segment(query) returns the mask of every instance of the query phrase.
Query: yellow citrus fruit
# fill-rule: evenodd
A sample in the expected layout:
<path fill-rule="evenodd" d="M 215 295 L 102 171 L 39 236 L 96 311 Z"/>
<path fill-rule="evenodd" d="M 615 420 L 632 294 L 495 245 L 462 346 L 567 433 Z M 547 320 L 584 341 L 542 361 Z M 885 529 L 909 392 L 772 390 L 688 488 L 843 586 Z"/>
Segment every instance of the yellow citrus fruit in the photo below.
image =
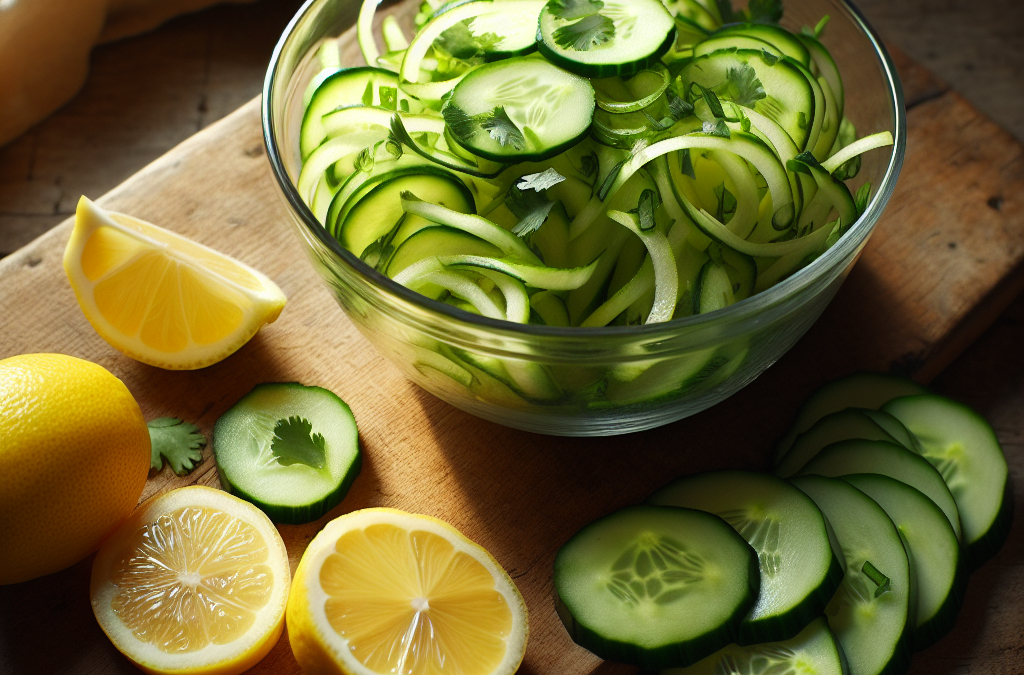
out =
<path fill-rule="evenodd" d="M 17 583 L 62 570 L 95 551 L 136 506 L 148 476 L 150 460 L 150 438 L 141 410 L 124 384 L 102 366 L 62 354 L 29 354 L 0 359 L 0 584 Z"/>
<path fill-rule="evenodd" d="M 121 214 L 105 211 L 83 196 L 76 211 L 75 225 L 64 256 L 64 267 L 83 313 L 102 338 L 124 354 L 148 364 L 167 369 L 198 369 L 222 360 L 244 345 L 264 324 L 275 321 L 287 301 L 281 290 L 265 275 L 229 257 L 155 225 Z"/>
<path fill-rule="evenodd" d="M 391 509 L 375 508 L 352 512 L 333 520 L 311 541 L 298 566 L 288 603 L 287 618 L 291 648 L 299 664 L 307 673 L 344 673 L 348 675 L 378 675 L 398 673 L 405 675 L 509 675 L 517 670 L 524 656 L 528 629 L 526 607 L 514 583 L 490 555 L 451 526 L 434 518 Z"/>
<path fill-rule="evenodd" d="M 93 565 L 90 591 L 93 611 L 101 627 L 116 648 L 147 673 L 233 675 L 252 667 L 270 651 L 281 635 L 290 581 L 289 559 L 281 536 L 266 515 L 249 503 L 220 490 L 199 486 L 189 486 L 158 495 L 140 506 L 99 551 Z"/>

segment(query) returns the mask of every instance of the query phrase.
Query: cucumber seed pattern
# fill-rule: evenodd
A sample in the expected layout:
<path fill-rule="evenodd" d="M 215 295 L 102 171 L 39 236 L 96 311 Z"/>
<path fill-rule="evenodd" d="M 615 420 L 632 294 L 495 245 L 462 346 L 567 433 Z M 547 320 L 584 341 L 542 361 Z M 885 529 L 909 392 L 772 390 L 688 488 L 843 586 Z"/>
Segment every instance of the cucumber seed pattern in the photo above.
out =
<path fill-rule="evenodd" d="M 744 649 L 742 654 L 727 653 L 723 655 L 714 668 L 713 675 L 796 675 L 807 672 L 803 667 L 798 666 L 796 659 L 796 652 L 788 648 L 776 645 L 759 645 Z"/>
<path fill-rule="evenodd" d="M 760 570 L 764 576 L 773 577 L 779 573 L 781 562 L 780 542 L 781 532 L 781 522 L 767 514 L 755 512 L 751 510 L 734 510 L 717 514 L 727 522 L 754 548 L 758 555 Z"/>
<path fill-rule="evenodd" d="M 685 594 L 688 586 L 703 579 L 704 563 L 702 559 L 690 552 L 679 542 L 667 537 L 648 533 L 643 535 L 626 550 L 612 565 L 608 590 L 620 600 L 632 606 L 648 601 L 663 605 L 676 601 Z"/>

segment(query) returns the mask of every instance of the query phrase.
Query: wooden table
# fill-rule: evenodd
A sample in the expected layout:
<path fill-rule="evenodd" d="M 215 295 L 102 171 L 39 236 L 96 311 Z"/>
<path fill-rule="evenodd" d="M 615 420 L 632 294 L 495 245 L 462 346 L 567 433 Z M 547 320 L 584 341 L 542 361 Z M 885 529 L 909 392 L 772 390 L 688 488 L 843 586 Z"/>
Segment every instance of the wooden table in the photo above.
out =
<path fill-rule="evenodd" d="M 364 400 L 378 407 L 355 412 L 368 418 L 397 413 L 409 405 L 426 413 L 422 420 L 397 435 L 373 426 L 362 428 L 371 463 L 342 509 L 384 503 L 443 515 L 490 548 L 528 591 L 528 599 L 541 597 L 553 550 L 531 559 L 522 554 L 539 528 L 558 541 L 555 511 L 535 509 L 517 512 L 508 505 L 513 498 L 507 487 L 487 496 L 480 491 L 499 487 L 479 481 L 482 475 L 493 481 L 493 467 L 480 458 L 481 447 L 465 447 L 468 431 L 475 431 L 477 443 L 486 439 L 503 470 L 514 471 L 521 460 L 529 460 L 528 475 L 512 481 L 515 486 L 550 498 L 564 486 L 567 498 L 590 495 L 598 511 L 633 500 L 645 489 L 639 479 L 625 480 L 618 494 L 608 494 L 608 477 L 629 467 L 623 453 L 635 454 L 634 444 L 674 437 L 671 433 L 588 443 L 566 442 L 561 450 L 575 460 L 552 459 L 548 440 L 482 424 L 404 385 L 385 369 L 380 386 L 393 394 L 374 398 L 337 372 L 329 383 L 353 403 Z M 85 598 L 89 560 L 53 576 L 0 590 L 0 673 L 133 672 L 98 631 Z M 1021 673 L 1024 668 L 1021 634 L 1024 629 L 1024 538 L 1019 518 L 1007 548 L 972 578 L 966 605 L 954 634 L 915 658 L 915 672 Z M 936 382 L 939 390 L 967 401 L 992 420 L 1011 459 L 1015 483 L 1022 485 L 1024 374 L 1024 320 L 1019 299 L 991 331 Z M 180 403 L 191 391 L 213 386 L 223 372 L 246 372 L 242 364 L 180 378 L 175 388 L 156 396 L 161 381 L 148 368 L 125 362 L 105 348 L 80 320 L 60 327 L 37 347 L 86 354 L 118 373 L 145 403 L 147 418 L 170 412 L 204 420 L 204 428 L 233 401 L 234 389 L 245 389 L 252 382 L 241 381 L 196 408 Z M 522 672 L 630 672 L 610 664 L 602 665 L 560 637 L 548 606 L 532 602 L 537 638 Z M 284 337 L 279 331 L 304 325 L 311 331 L 326 330 L 318 321 L 285 324 L 283 319 L 227 364 L 240 360 L 257 368 L 249 378 L 310 377 L 290 355 L 273 351 Z M 922 355 L 911 352 L 897 365 L 929 380 L 975 335 L 942 333 L 943 316 L 937 316 L 916 335 L 896 337 L 905 342 L 921 338 L 930 351 Z M 905 81 L 921 109 L 915 114 L 939 124 L 952 108 L 945 87 L 919 69 L 904 70 Z M 54 237 L 35 252 L 28 248 L 7 262 L 4 272 L 18 265 L 22 279 L 33 270 L 40 274 L 39 293 L 60 293 L 60 279 L 53 277 L 50 255 L 56 247 Z M 745 449 L 730 459 L 701 458 L 685 463 L 660 456 L 651 459 L 670 471 L 764 462 L 765 445 Z M 791 354 L 744 396 L 772 391 L 773 377 L 800 371 Z M 282 642 L 259 670 L 292 672 L 286 642 Z M 396 468 L 390 464 L 402 456 L 402 448 L 419 439 L 424 445 L 419 465 Z M 269 271 L 288 290 L 299 287 L 301 273 L 285 266 Z M 284 528 L 295 553 L 316 528 Z M 579 475 L 567 466 L 584 457 L 606 468 Z M 183 482 L 164 473 L 153 477 L 146 493 Z M 968 316 L 964 307 L 953 308 L 968 327 L 984 326 L 992 317 Z M 208 460 L 199 474 L 184 481 L 215 482 L 215 470 Z M 9 327 L 0 341 L 8 349 L 23 346 L 16 331 Z M 721 411 L 709 411 L 692 422 L 696 426 L 728 417 Z M 775 432 L 785 425 L 783 409 L 791 410 L 794 400 L 779 401 Z M 834 315 L 827 315 L 817 333 L 840 330 Z M 1019 155 L 1005 171 L 1012 177 L 1022 174 Z M 371 354 L 360 368 L 388 368 Z M 1019 196 L 1009 196 L 998 207 L 1019 209 Z M 139 203 L 128 188 L 111 199 Z M 994 298 L 986 305 L 993 310 L 1005 305 L 1006 298 Z M 530 523 L 534 529 L 516 533 L 517 519 Z M 302 301 L 294 297 L 291 312 L 302 315 Z M 686 434 L 690 424 L 673 425 L 676 432 Z M 287 232 L 281 246 L 295 246 Z M 158 215 L 162 201 L 149 206 Z M 865 363 L 884 369 L 891 363 Z M 157 164 L 150 172 L 169 168 Z M 2 304 L 12 300 L 0 293 Z"/>

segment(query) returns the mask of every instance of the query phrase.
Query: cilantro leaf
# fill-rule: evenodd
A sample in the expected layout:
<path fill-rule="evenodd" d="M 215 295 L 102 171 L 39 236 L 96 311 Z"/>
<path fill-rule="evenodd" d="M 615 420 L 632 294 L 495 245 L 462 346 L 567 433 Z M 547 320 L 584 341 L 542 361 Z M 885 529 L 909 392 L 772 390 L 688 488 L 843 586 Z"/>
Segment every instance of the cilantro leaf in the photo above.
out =
<path fill-rule="evenodd" d="M 577 51 L 587 51 L 593 46 L 606 43 L 615 35 L 615 26 L 611 19 L 601 14 L 591 14 L 575 22 L 558 28 L 553 34 L 553 39 L 558 46 Z"/>
<path fill-rule="evenodd" d="M 460 108 L 449 101 L 442 110 L 442 115 L 451 134 L 457 139 L 464 141 L 471 139 L 476 133 L 478 128 L 472 117 L 471 117 Z"/>
<path fill-rule="evenodd" d="M 597 196 L 599 200 L 603 201 L 606 197 L 626 160 L 621 160 L 613 166 L 597 191 Z"/>
<path fill-rule="evenodd" d="M 400 158 L 404 153 L 401 141 L 397 137 L 392 130 L 389 135 L 385 143 L 385 150 L 391 155 L 396 158 Z"/>
<path fill-rule="evenodd" d="M 732 99 L 736 104 L 747 107 L 753 107 L 756 101 L 766 98 L 766 93 L 753 68 L 747 63 L 743 63 L 740 67 L 727 69 L 727 80 L 731 86 Z"/>
<path fill-rule="evenodd" d="M 675 121 L 682 119 L 692 114 L 694 109 L 692 104 L 688 102 L 678 95 L 672 87 L 668 87 L 665 91 L 666 102 L 668 106 L 670 115 Z"/>
<path fill-rule="evenodd" d="M 711 89 L 703 86 L 698 83 L 693 83 L 698 89 L 701 96 L 707 105 L 711 116 L 716 120 L 721 120 L 726 117 L 718 95 Z"/>
<path fill-rule="evenodd" d="M 152 420 L 147 423 L 151 441 L 151 469 L 159 471 L 163 467 L 164 459 L 177 475 L 185 475 L 194 469 L 202 459 L 201 449 L 207 444 L 206 438 L 199 431 L 196 425 L 185 423 L 180 419 L 165 417 Z"/>
<path fill-rule="evenodd" d="M 771 66 L 775 64 L 780 58 L 780 57 L 770 52 L 766 49 L 761 49 L 761 58 L 767 65 Z"/>
<path fill-rule="evenodd" d="M 511 146 L 517 150 L 523 150 L 526 145 L 526 140 L 522 132 L 508 116 L 503 106 L 496 106 L 493 111 L 480 122 L 480 126 L 496 141 L 502 146 Z"/>
<path fill-rule="evenodd" d="M 513 234 L 523 237 L 534 232 L 543 225 L 555 203 L 539 191 L 522 189 L 518 186 L 513 185 L 509 190 L 505 199 L 505 205 L 520 221 L 512 230 Z"/>
<path fill-rule="evenodd" d="M 284 466 L 300 463 L 315 469 L 321 469 L 325 466 L 326 446 L 324 437 L 320 434 L 312 434 L 312 424 L 304 418 L 294 416 L 279 420 L 274 427 L 274 435 L 271 445 L 271 452 L 280 464 Z"/>
<path fill-rule="evenodd" d="M 543 172 L 525 175 L 521 178 L 517 186 L 521 190 L 545 190 L 560 183 L 565 180 L 565 176 L 561 175 L 555 168 L 549 168 Z"/>
<path fill-rule="evenodd" d="M 604 7 L 603 0 L 552 0 L 548 4 L 548 9 L 552 16 L 559 19 L 568 20 L 580 18 L 593 14 Z"/>
<path fill-rule="evenodd" d="M 750 0 L 748 6 L 749 18 L 750 22 L 759 23 L 777 24 L 781 19 L 783 15 L 783 6 L 781 0 Z"/>

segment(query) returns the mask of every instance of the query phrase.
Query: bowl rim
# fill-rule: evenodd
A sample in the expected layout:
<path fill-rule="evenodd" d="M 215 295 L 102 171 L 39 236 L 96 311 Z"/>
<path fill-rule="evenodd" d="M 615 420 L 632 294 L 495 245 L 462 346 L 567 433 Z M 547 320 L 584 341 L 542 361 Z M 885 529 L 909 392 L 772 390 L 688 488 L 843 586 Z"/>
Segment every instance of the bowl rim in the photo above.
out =
<path fill-rule="evenodd" d="M 894 127 L 892 153 L 876 192 L 859 218 L 833 246 L 811 263 L 773 286 L 725 308 L 705 314 L 697 314 L 652 324 L 593 327 L 563 327 L 518 323 L 481 316 L 429 298 L 398 283 L 368 265 L 341 245 L 317 220 L 299 194 L 284 165 L 274 129 L 273 100 L 283 53 L 296 27 L 313 9 L 329 0 L 306 0 L 286 26 L 274 49 L 265 77 L 261 100 L 261 117 L 264 140 L 272 171 L 287 203 L 304 228 L 335 256 L 355 271 L 362 282 L 387 295 L 395 296 L 417 308 L 459 323 L 465 328 L 501 332 L 508 335 L 556 338 L 655 338 L 661 335 L 693 330 L 707 324 L 718 325 L 722 322 L 740 322 L 757 318 L 765 309 L 776 306 L 811 286 L 864 243 L 876 224 L 893 193 L 903 164 L 907 140 L 905 103 L 902 84 L 895 66 L 880 37 L 858 8 L 847 0 L 830 0 L 844 8 L 874 49 L 874 55 L 888 85 Z"/>

